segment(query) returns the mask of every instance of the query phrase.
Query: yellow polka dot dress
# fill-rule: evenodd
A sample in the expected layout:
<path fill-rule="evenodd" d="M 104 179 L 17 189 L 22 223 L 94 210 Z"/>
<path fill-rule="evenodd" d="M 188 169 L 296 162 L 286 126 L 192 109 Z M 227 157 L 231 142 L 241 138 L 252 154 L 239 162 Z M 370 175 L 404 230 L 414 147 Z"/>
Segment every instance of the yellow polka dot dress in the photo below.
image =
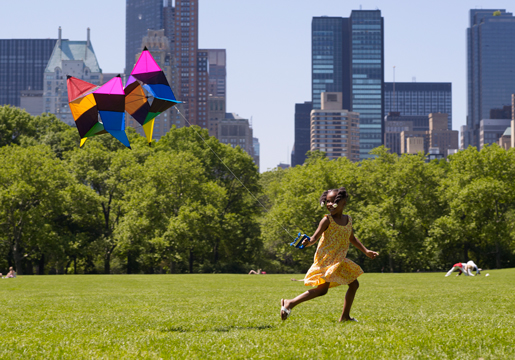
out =
<path fill-rule="evenodd" d="M 352 231 L 352 219 L 348 215 L 348 223 L 344 226 L 337 224 L 330 215 L 325 215 L 329 217 L 330 223 L 327 229 L 322 235 L 315 255 L 313 264 L 306 274 L 304 282 L 306 286 L 317 286 L 327 282 L 330 283 L 329 287 L 349 284 L 358 278 L 364 271 L 352 261 L 346 258 L 350 243 L 350 238 Z"/>

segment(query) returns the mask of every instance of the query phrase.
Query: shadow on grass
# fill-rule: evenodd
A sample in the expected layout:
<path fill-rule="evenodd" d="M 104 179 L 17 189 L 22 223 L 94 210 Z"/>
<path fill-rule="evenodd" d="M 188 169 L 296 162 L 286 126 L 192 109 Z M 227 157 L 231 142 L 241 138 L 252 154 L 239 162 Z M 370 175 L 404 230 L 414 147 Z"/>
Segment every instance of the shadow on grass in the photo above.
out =
<path fill-rule="evenodd" d="M 194 333 L 211 332 L 228 332 L 232 330 L 269 330 L 275 328 L 275 326 L 269 325 L 245 326 L 236 326 L 228 326 L 220 327 L 205 329 L 189 329 L 181 326 L 165 328 L 163 331 L 164 332 Z"/>

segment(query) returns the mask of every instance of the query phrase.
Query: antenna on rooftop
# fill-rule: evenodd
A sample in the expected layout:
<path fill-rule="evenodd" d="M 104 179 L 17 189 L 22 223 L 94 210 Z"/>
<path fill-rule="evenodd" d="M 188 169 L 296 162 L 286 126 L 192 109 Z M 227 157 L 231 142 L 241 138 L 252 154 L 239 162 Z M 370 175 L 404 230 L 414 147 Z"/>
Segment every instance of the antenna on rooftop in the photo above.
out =
<path fill-rule="evenodd" d="M 393 111 L 397 111 L 395 104 L 395 64 L 393 67 Z"/>

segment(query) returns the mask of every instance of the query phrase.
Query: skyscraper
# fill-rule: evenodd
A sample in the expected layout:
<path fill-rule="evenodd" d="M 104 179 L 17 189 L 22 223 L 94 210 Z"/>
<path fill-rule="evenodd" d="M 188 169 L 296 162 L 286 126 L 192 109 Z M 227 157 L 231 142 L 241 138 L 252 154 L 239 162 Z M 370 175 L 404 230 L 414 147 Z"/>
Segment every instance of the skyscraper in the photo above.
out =
<path fill-rule="evenodd" d="M 28 90 L 35 91 L 37 90 L 42 91 L 44 82 L 44 71 L 56 43 L 57 39 L 0 39 L 0 105 L 9 104 L 13 106 L 20 106 L 20 96 L 21 91 Z"/>
<path fill-rule="evenodd" d="M 351 64 L 352 84 L 351 95 L 352 111 L 359 113 L 360 125 L 359 135 L 360 139 L 360 160 L 371 157 L 370 150 L 383 144 L 384 134 L 383 118 L 384 110 L 384 35 L 383 18 L 380 10 L 353 10 L 350 17 L 351 25 Z"/>
<path fill-rule="evenodd" d="M 383 144 L 384 134 L 383 118 L 384 110 L 384 31 L 383 20 L 380 10 L 352 10 L 350 18 L 330 17 L 314 17 L 312 23 L 312 95 L 313 109 L 319 109 L 321 105 L 321 92 L 341 92 L 343 108 L 350 111 L 360 113 L 360 159 L 365 159 L 371 157 L 370 150 Z"/>
<path fill-rule="evenodd" d="M 128 76 L 132 70 L 134 66 L 137 54 L 143 50 L 141 46 L 143 37 L 147 36 L 147 30 L 158 30 L 163 29 L 163 0 L 126 0 L 126 57 L 125 72 Z"/>
<path fill-rule="evenodd" d="M 190 1 L 176 1 L 175 6 L 175 29 L 174 33 L 175 39 L 174 50 L 178 68 L 178 81 L 177 96 L 183 103 L 180 107 L 183 109 L 184 115 L 192 125 L 199 125 L 207 128 L 207 114 L 203 120 L 199 122 L 198 111 L 207 112 L 207 96 L 199 96 L 199 84 L 206 83 L 207 88 L 207 60 L 207 53 L 202 55 L 198 55 L 198 0 L 192 0 Z M 202 67 L 198 63 L 200 57 Z M 199 71 L 203 73 L 199 77 Z"/>
<path fill-rule="evenodd" d="M 390 82 L 385 82 L 385 92 L 384 90 L 385 103 L 384 116 L 397 111 L 402 116 L 422 116 L 426 117 L 431 113 L 443 113 L 448 114 L 448 129 L 452 130 L 452 83 L 414 82 L 396 82 L 395 84 Z"/>
<path fill-rule="evenodd" d="M 291 166 L 302 165 L 306 159 L 306 154 L 310 149 L 310 132 L 311 110 L 313 109 L 312 102 L 301 103 L 295 104 L 294 136 L 294 145 L 291 156 Z"/>
<path fill-rule="evenodd" d="M 209 69 L 207 90 L 208 102 L 208 124 L 209 134 L 216 137 L 218 133 L 218 126 L 221 120 L 225 119 L 226 107 L 226 92 L 227 88 L 226 81 L 226 49 L 208 49 L 199 51 L 207 51 L 208 71 Z M 205 85 L 202 85 L 200 91 L 202 92 L 206 91 Z"/>
<path fill-rule="evenodd" d="M 312 22 L 312 97 L 313 109 L 321 109 L 321 92 L 342 92 L 343 98 L 343 107 L 350 110 L 350 58 L 349 54 L 350 46 L 349 19 L 347 18 L 322 16 L 324 17 L 313 17 Z"/>
<path fill-rule="evenodd" d="M 515 91 L 515 40 L 515 18 L 512 13 L 508 13 L 504 10 L 490 9 L 470 9 L 470 26 L 467 30 L 467 77 L 468 103 L 467 124 L 466 128 L 461 128 L 464 132 L 461 145 L 464 149 L 470 145 L 479 148 L 480 128 L 481 119 L 489 119 L 490 109 L 497 109 L 510 104 L 510 97 Z"/>

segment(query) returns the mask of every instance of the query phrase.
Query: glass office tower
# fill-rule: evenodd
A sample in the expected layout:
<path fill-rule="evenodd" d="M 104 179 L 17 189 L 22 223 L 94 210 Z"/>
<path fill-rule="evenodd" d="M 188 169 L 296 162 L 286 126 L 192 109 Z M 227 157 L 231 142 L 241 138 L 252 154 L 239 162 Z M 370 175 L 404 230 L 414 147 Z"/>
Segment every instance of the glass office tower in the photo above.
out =
<path fill-rule="evenodd" d="M 313 108 L 311 101 L 302 103 L 295 104 L 294 136 L 294 147 L 291 156 L 291 167 L 295 167 L 297 165 L 302 165 L 306 159 L 306 153 L 310 150 L 311 118 L 311 111 Z"/>
<path fill-rule="evenodd" d="M 384 116 L 388 116 L 390 112 L 399 112 L 401 116 L 427 116 L 431 113 L 437 113 L 439 112 L 448 114 L 448 130 L 452 130 L 452 83 L 414 82 L 399 82 L 393 83 L 389 82 L 385 82 L 385 88 L 384 95 L 385 101 Z"/>
<path fill-rule="evenodd" d="M 163 0 L 126 0 L 126 58 L 125 73 L 130 74 L 136 61 L 136 55 L 142 51 L 142 38 L 148 35 L 148 30 L 158 30 L 163 29 Z"/>
<path fill-rule="evenodd" d="M 312 97 L 313 109 L 321 109 L 321 92 L 343 92 L 343 108 L 350 109 L 350 95 L 348 89 L 344 91 L 344 85 L 348 86 L 349 82 L 349 25 L 348 19 L 339 17 L 314 17 L 312 21 Z"/>
<path fill-rule="evenodd" d="M 0 106 L 5 105 L 20 106 L 20 92 L 24 90 L 43 90 L 44 80 L 44 71 L 57 41 L 57 39 L 0 39 Z"/>
<path fill-rule="evenodd" d="M 350 17 L 351 27 L 351 70 L 352 80 L 351 97 L 352 111 L 360 113 L 360 160 L 372 157 L 369 151 L 383 144 L 384 134 L 383 118 L 384 110 L 384 42 L 383 19 L 380 10 L 353 10 Z"/>
<path fill-rule="evenodd" d="M 511 104 L 511 94 L 515 93 L 515 18 L 512 13 L 508 13 L 504 10 L 490 9 L 471 9 L 470 14 L 470 26 L 467 30 L 467 84 L 468 96 L 467 133 L 463 137 L 464 141 L 461 145 L 464 149 L 470 145 L 479 147 L 480 124 L 481 120 L 489 118 L 490 110 L 502 108 Z"/>

